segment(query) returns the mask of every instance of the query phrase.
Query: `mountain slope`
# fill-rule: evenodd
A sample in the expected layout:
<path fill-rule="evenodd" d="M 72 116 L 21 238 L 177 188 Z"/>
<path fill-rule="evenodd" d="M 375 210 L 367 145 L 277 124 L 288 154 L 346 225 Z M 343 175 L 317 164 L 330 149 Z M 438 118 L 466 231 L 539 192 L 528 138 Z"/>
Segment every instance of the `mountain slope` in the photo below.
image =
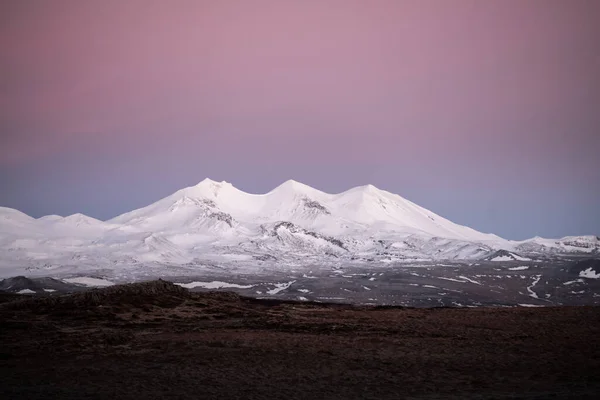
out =
<path fill-rule="evenodd" d="M 346 232 L 376 228 L 375 230 L 410 234 L 420 233 L 435 237 L 475 241 L 503 240 L 497 236 L 478 232 L 470 228 L 458 225 L 397 195 L 376 188 L 370 185 L 355 188 L 339 194 L 328 194 L 291 180 L 284 183 L 268 193 L 260 195 L 242 192 L 226 182 L 216 182 L 206 179 L 197 185 L 183 189 L 146 207 L 115 217 L 107 222 L 114 224 L 130 225 L 152 230 L 175 230 L 200 224 L 212 225 L 206 221 L 212 218 L 227 223 L 231 229 L 234 221 L 254 225 L 266 222 L 287 221 L 308 228 L 317 228 L 331 234 L 342 235 Z"/>
<path fill-rule="evenodd" d="M 22 275 L 25 271 L 40 274 L 58 270 L 75 272 L 91 268 L 130 268 L 176 266 L 223 268 L 253 268 L 264 264 L 276 268 L 317 264 L 344 264 L 354 262 L 384 263 L 420 260 L 481 260 L 492 257 L 499 251 L 509 251 L 519 255 L 536 254 L 554 255 L 566 253 L 599 254 L 600 240 L 596 237 L 568 237 L 556 240 L 537 238 L 519 242 L 513 242 L 454 223 L 397 195 L 369 185 L 357 187 L 338 194 L 329 194 L 292 180 L 287 181 L 264 195 L 245 193 L 229 183 L 206 179 L 196 185 L 182 189 L 145 207 L 123 214 L 104 222 L 77 213 L 68 217 L 50 216 L 34 219 L 16 210 L 0 207 L 0 273 L 10 276 L 8 269 Z"/>

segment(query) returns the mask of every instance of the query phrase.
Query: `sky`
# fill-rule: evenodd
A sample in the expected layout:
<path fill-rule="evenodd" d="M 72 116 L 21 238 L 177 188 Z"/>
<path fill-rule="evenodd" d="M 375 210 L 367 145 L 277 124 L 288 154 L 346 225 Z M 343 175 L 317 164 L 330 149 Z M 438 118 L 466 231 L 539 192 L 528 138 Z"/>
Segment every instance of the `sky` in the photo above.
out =
<path fill-rule="evenodd" d="M 249 193 L 264 193 L 291 178 L 332 194 L 369 183 L 400 195 L 455 222 L 511 239 L 600 233 L 600 2 L 595 0 L 414 0 L 265 0 L 163 1 L 141 0 L 0 0 L 0 205 L 15 208 L 35 217 L 50 214 L 67 215 L 80 212 L 103 220 L 143 206 L 204 179 L 224 180 Z"/>

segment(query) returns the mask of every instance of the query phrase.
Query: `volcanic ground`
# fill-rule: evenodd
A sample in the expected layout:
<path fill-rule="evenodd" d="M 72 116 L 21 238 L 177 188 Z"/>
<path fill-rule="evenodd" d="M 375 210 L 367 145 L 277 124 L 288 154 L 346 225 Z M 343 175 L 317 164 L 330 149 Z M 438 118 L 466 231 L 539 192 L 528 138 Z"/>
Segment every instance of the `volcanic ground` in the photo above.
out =
<path fill-rule="evenodd" d="M 248 298 L 229 292 L 192 292 L 166 281 L 153 281 L 62 295 L 33 297 L 4 293 L 0 306 L 0 397 L 5 398 L 49 399 L 160 398 L 219 399 L 496 399 L 595 398 L 600 388 L 600 347 L 596 345 L 600 332 L 600 308 L 587 306 L 573 307 L 416 308 L 354 305 Z"/>
<path fill-rule="evenodd" d="M 471 307 L 484 306 L 513 307 L 600 305 L 600 259 L 583 258 L 572 260 L 491 262 L 481 261 L 472 263 L 452 262 L 432 264 L 427 262 L 376 267 L 358 264 L 330 267 L 306 267 L 294 269 L 266 270 L 253 273 L 225 270 L 221 268 L 206 268 L 181 274 L 182 270 L 175 268 L 164 268 L 158 272 L 150 270 L 136 276 L 100 270 L 92 273 L 57 277 L 13 277 L 0 281 L 0 291 L 31 294 L 37 296 L 50 296 L 89 290 L 91 286 L 101 286 L 162 278 L 194 291 L 224 290 L 233 291 L 243 296 L 270 299 L 306 301 L 329 303 L 349 303 L 359 305 L 389 305 L 411 307 Z"/>

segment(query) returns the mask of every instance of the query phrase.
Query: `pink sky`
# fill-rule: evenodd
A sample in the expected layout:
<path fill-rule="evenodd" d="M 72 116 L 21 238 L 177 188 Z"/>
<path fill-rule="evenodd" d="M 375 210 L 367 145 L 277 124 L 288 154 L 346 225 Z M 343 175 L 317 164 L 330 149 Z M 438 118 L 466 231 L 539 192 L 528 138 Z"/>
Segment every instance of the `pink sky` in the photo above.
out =
<path fill-rule="evenodd" d="M 600 2 L 539 0 L 363 1 L 342 0 L 164 1 L 41 1 L 25 0 L 0 3 L 0 178 L 13 192 L 0 201 L 34 214 L 44 212 L 23 200 L 48 173 L 68 188 L 90 176 L 116 191 L 110 201 L 72 205 L 104 218 L 123 210 L 131 180 L 148 189 L 157 173 L 167 179 L 137 203 L 156 201 L 152 196 L 210 177 L 225 179 L 248 190 L 263 191 L 291 177 L 333 192 L 367 181 L 426 204 L 449 217 L 468 215 L 461 200 L 453 206 L 430 200 L 452 189 L 469 192 L 493 190 L 501 199 L 493 208 L 498 211 L 508 201 L 512 213 L 520 202 L 505 192 L 513 190 L 530 200 L 556 191 L 578 193 L 546 212 L 571 217 L 568 213 L 592 203 L 600 190 L 600 23 Z M 583 210 L 576 228 L 582 231 L 600 230 L 600 211 L 586 224 Z M 69 165 L 77 165 L 81 178 L 64 175 Z M 315 165 L 339 172 L 323 175 Z M 479 229 L 495 230 L 489 222 Z M 519 227 L 499 228 L 518 233 Z"/>

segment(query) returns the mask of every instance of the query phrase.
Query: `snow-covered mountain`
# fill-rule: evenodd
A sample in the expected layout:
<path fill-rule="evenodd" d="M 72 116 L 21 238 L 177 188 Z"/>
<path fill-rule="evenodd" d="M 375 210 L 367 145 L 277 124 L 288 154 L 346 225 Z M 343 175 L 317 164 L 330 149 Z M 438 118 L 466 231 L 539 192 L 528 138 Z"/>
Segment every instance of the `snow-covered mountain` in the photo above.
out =
<path fill-rule="evenodd" d="M 203 265 L 237 268 L 269 264 L 273 268 L 294 268 L 305 265 L 350 263 L 354 262 L 387 263 L 421 260 L 468 260 L 492 258 L 499 251 L 509 251 L 513 260 L 530 255 L 555 255 L 565 253 L 598 253 L 600 249 L 599 237 L 568 237 L 557 240 L 537 238 L 519 242 L 510 241 L 454 223 L 397 195 L 369 185 L 354 188 L 338 194 L 329 194 L 291 180 L 264 194 L 247 194 L 228 183 L 205 179 L 197 185 L 185 188 L 146 207 L 123 214 L 107 221 L 102 221 L 80 214 L 63 217 L 53 215 L 35 219 L 13 209 L 0 207 L 0 276 L 43 273 L 54 270 L 89 268 L 105 268 L 116 269 L 133 265 L 141 266 L 194 268 Z"/>
<path fill-rule="evenodd" d="M 431 236 L 473 241 L 480 240 L 499 240 L 498 236 L 483 234 L 469 228 L 455 224 L 399 196 L 376 188 L 370 185 L 355 188 L 339 194 L 328 194 L 291 180 L 284 183 L 266 194 L 258 195 L 245 193 L 226 182 L 215 182 L 207 179 L 194 186 L 183 189 L 147 207 L 127 213 L 108 221 L 112 224 L 134 226 L 154 232 L 211 231 L 220 234 L 227 231 L 237 231 L 240 226 L 251 227 L 264 223 L 284 221 L 332 235 L 342 235 L 358 231 L 389 232 L 410 234 L 417 233 Z"/>

